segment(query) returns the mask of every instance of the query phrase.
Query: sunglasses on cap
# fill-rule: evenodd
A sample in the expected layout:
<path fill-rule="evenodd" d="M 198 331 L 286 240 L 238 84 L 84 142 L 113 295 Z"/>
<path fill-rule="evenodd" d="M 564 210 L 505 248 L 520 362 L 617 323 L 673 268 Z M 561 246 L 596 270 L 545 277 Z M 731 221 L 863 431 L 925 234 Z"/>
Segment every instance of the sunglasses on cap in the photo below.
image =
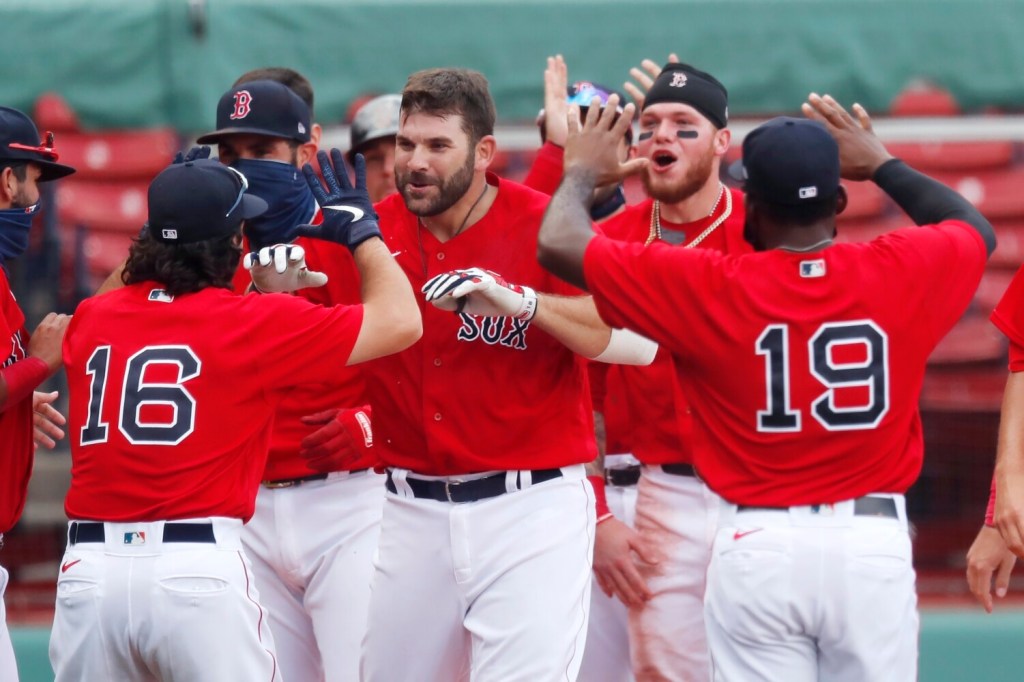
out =
<path fill-rule="evenodd" d="M 54 132 L 46 131 L 43 136 L 45 143 L 37 146 L 26 145 L 19 143 L 9 143 L 8 147 L 15 150 L 32 152 L 41 154 L 47 157 L 52 161 L 58 161 L 59 155 L 55 147 L 54 138 Z"/>
<path fill-rule="evenodd" d="M 241 181 L 241 187 L 235 201 L 225 215 L 225 217 L 229 217 L 234 210 L 239 206 L 245 193 L 248 189 L 248 181 L 244 174 L 230 166 L 223 166 L 228 170 L 232 172 Z"/>

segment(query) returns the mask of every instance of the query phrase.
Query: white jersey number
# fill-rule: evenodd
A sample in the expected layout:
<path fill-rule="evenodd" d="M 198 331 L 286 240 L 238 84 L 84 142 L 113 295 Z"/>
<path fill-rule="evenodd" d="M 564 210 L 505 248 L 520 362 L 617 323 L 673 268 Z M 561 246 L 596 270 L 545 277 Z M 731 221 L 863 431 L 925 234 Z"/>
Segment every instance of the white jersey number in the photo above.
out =
<path fill-rule="evenodd" d="M 810 413 L 824 428 L 831 431 L 875 428 L 889 409 L 889 364 L 887 335 L 871 319 L 850 322 L 822 324 L 808 342 L 809 372 L 827 389 L 811 402 Z M 789 327 L 783 323 L 767 326 L 756 341 L 756 353 L 765 357 L 765 372 L 767 392 L 766 409 L 757 412 L 757 427 L 760 432 L 793 432 L 801 430 L 802 412 L 791 405 L 791 373 L 789 353 Z M 865 388 L 868 395 L 865 404 L 845 407 L 836 404 L 836 391 L 843 388 Z M 833 355 L 834 348 L 842 345 L 861 346 L 864 350 L 864 359 L 856 362 L 837 362 Z"/>
<path fill-rule="evenodd" d="M 202 363 L 188 346 L 152 346 L 144 348 L 128 359 L 123 375 L 118 429 L 131 444 L 176 445 L 194 431 L 196 401 L 183 384 L 199 375 Z M 110 357 L 110 345 L 95 348 L 86 365 L 87 373 L 92 378 L 87 423 L 81 430 L 81 445 L 106 442 L 109 425 L 102 420 L 102 407 L 105 399 Z M 158 383 L 145 380 L 146 369 L 152 365 L 173 365 L 176 369 L 176 381 L 172 383 Z M 148 406 L 163 406 L 170 409 L 170 418 L 157 421 L 143 419 L 143 409 Z"/>

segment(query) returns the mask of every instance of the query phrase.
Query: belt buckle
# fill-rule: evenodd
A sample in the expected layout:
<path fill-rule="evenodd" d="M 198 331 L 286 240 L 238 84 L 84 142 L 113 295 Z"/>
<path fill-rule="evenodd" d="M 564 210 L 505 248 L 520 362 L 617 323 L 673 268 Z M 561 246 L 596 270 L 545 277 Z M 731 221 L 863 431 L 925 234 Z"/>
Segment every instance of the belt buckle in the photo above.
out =
<path fill-rule="evenodd" d="M 457 481 L 455 482 L 448 480 L 444 481 L 444 489 L 446 497 L 449 502 L 454 504 L 455 502 L 452 497 L 451 490 L 452 485 L 458 485 L 461 483 Z"/>
<path fill-rule="evenodd" d="M 281 481 L 264 481 L 261 483 L 265 488 L 272 489 L 278 489 L 294 487 L 298 483 L 294 480 L 283 480 Z"/>

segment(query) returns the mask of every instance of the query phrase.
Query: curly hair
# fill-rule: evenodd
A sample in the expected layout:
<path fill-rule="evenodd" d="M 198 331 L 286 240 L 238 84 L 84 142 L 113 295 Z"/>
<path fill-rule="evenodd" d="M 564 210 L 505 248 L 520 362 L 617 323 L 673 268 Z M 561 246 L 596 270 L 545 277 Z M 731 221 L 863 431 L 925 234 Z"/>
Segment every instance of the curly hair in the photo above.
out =
<path fill-rule="evenodd" d="M 242 250 L 238 239 L 239 233 L 193 243 L 173 244 L 159 242 L 151 237 L 145 227 L 130 247 L 129 256 L 121 277 L 124 284 L 128 285 L 145 281 L 155 281 L 163 285 L 168 294 L 174 296 L 196 292 L 209 287 L 232 288 L 232 279 L 242 255 Z"/>

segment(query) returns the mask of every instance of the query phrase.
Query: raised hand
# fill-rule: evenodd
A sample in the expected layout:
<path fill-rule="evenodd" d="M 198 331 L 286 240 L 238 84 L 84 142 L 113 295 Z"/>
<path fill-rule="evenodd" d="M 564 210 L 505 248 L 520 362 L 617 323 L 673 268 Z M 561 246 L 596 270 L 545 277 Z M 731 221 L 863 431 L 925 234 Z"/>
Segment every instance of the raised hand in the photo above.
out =
<path fill-rule="evenodd" d="M 634 100 L 637 110 L 642 110 L 646 95 L 663 67 L 650 59 L 644 59 L 639 67 L 632 67 L 629 72 L 631 77 L 636 80 L 636 84 L 627 80 L 624 84 L 624 89 Z M 668 58 L 669 63 L 678 63 L 680 58 L 673 52 Z"/>
<path fill-rule="evenodd" d="M 861 105 L 855 103 L 852 107 L 856 119 L 841 105 L 829 95 L 820 96 L 812 92 L 801 108 L 805 116 L 824 124 L 839 146 L 841 177 L 851 180 L 866 180 L 871 179 L 878 167 L 893 157 L 874 133 L 869 115 Z"/>
<path fill-rule="evenodd" d="M 203 146 L 193 146 L 188 152 L 184 154 L 180 151 L 177 152 L 172 162 L 174 164 L 179 164 L 209 158 L 211 152 L 211 148 L 205 145 Z"/>
<path fill-rule="evenodd" d="M 326 190 L 310 164 L 306 164 L 302 169 L 311 190 L 323 213 L 323 222 L 319 226 L 301 225 L 296 228 L 297 235 L 336 242 L 344 245 L 354 252 L 361 243 L 373 237 L 381 237 L 378 219 L 367 191 L 365 161 L 362 154 L 356 154 L 354 162 L 355 186 L 350 183 L 343 156 L 339 150 L 332 148 L 329 158 L 327 153 L 320 151 L 317 156 Z"/>
<path fill-rule="evenodd" d="M 546 140 L 560 146 L 564 146 L 568 135 L 567 120 L 568 105 L 567 101 L 568 77 L 567 66 L 562 55 L 547 58 L 547 67 L 544 73 L 545 96 L 544 101 L 544 120 Z"/>
<path fill-rule="evenodd" d="M 296 245 L 276 244 L 245 255 L 243 265 L 250 273 L 254 287 L 261 293 L 292 292 L 303 288 L 324 286 L 329 279 L 326 274 L 308 269 L 304 257 L 304 248 Z"/>
<path fill-rule="evenodd" d="M 471 268 L 463 270 L 456 270 L 436 276 L 423 285 L 421 289 L 426 301 L 443 310 L 487 317 L 512 317 L 523 320 L 531 320 L 536 312 L 537 300 L 536 292 L 532 288 L 509 283 L 496 273 L 478 268 Z"/>
<path fill-rule="evenodd" d="M 607 104 L 602 107 L 596 97 L 588 108 L 586 120 L 581 125 L 579 119 L 580 108 L 576 105 L 571 105 L 568 120 L 569 137 L 566 143 L 564 158 L 564 172 L 567 176 L 572 171 L 583 170 L 594 176 L 594 184 L 598 186 L 618 184 L 626 177 L 643 169 L 650 161 L 644 157 L 621 162 L 619 155 L 619 145 L 632 121 L 635 108 L 633 104 L 626 105 L 621 116 L 615 111 L 620 99 L 614 94 L 609 97 Z"/>

